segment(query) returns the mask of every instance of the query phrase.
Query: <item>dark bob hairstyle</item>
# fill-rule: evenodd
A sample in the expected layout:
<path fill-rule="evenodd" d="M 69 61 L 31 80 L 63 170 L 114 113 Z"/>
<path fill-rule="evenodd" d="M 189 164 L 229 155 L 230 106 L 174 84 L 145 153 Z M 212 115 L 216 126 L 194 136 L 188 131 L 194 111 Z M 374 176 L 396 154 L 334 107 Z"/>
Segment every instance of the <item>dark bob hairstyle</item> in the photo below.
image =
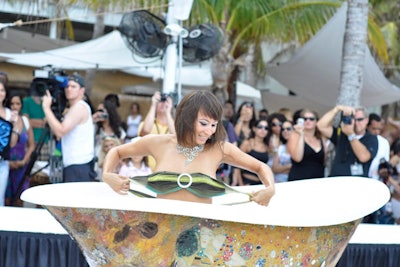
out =
<path fill-rule="evenodd" d="M 216 97 L 215 95 L 208 91 L 194 91 L 183 98 L 177 107 L 175 119 L 175 125 L 177 141 L 180 144 L 187 147 L 192 147 L 197 145 L 195 142 L 195 122 L 200 111 L 203 114 L 218 121 L 216 131 L 212 137 L 206 143 L 206 147 L 222 141 L 226 141 L 226 133 L 222 123 L 222 117 L 223 109 L 222 105 Z"/>

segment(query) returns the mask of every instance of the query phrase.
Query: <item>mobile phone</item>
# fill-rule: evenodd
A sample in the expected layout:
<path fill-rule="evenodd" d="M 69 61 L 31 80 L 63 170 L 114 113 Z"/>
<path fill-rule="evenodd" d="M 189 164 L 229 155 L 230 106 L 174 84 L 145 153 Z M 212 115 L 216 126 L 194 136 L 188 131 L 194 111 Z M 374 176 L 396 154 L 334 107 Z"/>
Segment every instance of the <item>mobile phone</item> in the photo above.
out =
<path fill-rule="evenodd" d="M 108 114 L 106 113 L 102 113 L 100 116 L 101 119 L 108 119 Z"/>
<path fill-rule="evenodd" d="M 304 119 L 302 118 L 298 118 L 297 121 L 297 125 L 302 126 L 304 125 Z"/>

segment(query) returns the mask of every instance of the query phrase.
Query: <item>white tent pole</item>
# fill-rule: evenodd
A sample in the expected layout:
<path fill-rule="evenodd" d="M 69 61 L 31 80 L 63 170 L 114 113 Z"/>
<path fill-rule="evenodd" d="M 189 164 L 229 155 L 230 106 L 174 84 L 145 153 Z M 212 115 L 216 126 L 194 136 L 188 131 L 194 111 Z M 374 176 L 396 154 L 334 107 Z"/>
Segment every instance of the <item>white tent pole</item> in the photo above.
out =
<path fill-rule="evenodd" d="M 171 41 L 166 48 L 165 61 L 164 76 L 162 92 L 165 93 L 173 93 L 175 90 L 176 71 L 177 65 L 177 45 L 178 35 L 173 35 L 172 29 L 169 33 L 171 34 Z M 168 27 L 177 23 L 177 21 L 173 15 L 173 7 L 169 5 L 166 20 L 167 25 L 165 29 L 169 29 Z"/>
<path fill-rule="evenodd" d="M 175 84 L 178 83 L 177 94 L 178 103 L 181 97 L 181 80 L 182 56 L 182 37 L 186 37 L 188 35 L 188 31 L 180 26 L 180 21 L 185 20 L 189 17 L 190 11 L 192 6 L 193 0 L 170 0 L 170 6 L 169 4 L 166 20 L 167 25 L 164 30 L 167 35 L 168 33 L 171 37 L 171 43 L 166 47 L 165 61 L 165 65 L 163 85 L 162 92 L 167 94 L 175 92 Z M 178 79 L 176 73 L 179 68 L 179 74 Z M 179 42 L 179 57 L 178 54 L 178 40 Z"/>

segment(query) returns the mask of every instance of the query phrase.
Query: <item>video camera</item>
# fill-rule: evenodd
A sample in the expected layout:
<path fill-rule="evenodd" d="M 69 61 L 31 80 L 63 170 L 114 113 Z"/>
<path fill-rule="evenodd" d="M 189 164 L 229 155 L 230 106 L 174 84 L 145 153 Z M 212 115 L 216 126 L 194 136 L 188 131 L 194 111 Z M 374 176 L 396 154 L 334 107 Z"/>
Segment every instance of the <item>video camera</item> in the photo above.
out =
<path fill-rule="evenodd" d="M 50 65 L 48 65 L 33 71 L 34 78 L 31 84 L 30 89 L 30 96 L 37 96 L 41 97 L 45 95 L 47 90 L 49 91 L 53 99 L 52 105 L 51 107 L 56 117 L 60 120 L 63 112 L 66 106 L 66 99 L 64 89 L 68 84 L 68 76 L 64 70 L 58 70 L 54 68 Z"/>

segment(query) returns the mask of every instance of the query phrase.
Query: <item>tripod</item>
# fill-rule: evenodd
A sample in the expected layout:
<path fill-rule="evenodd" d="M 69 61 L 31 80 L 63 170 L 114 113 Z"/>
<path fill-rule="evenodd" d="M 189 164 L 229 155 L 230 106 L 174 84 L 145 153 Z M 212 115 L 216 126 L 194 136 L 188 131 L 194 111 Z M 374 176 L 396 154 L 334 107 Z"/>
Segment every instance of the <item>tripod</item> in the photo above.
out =
<path fill-rule="evenodd" d="M 23 189 L 23 187 L 26 181 L 29 180 L 40 172 L 44 169 L 50 166 L 50 171 L 49 176 L 52 177 L 51 182 L 62 182 L 62 164 L 61 157 L 59 156 L 50 155 L 48 163 L 44 166 L 32 173 L 31 172 L 38 157 L 47 138 L 51 137 L 49 141 L 50 143 L 50 151 L 54 151 L 54 144 L 52 136 L 49 125 L 46 124 L 42 133 L 32 153 L 29 161 L 23 174 L 24 179 L 20 181 L 17 188 L 16 193 L 11 200 L 11 204 L 16 204 L 19 199 Z"/>

